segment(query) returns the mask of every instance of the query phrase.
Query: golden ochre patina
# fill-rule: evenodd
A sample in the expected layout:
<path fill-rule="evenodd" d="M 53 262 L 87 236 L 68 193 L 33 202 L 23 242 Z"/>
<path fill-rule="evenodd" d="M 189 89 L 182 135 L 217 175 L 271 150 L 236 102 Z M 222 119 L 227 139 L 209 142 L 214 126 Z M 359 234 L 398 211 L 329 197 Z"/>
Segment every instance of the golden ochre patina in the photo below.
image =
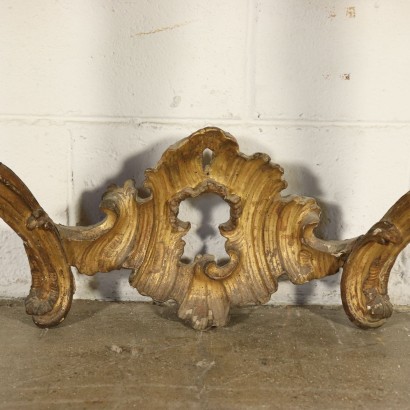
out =
<path fill-rule="evenodd" d="M 286 277 L 296 285 L 337 273 L 343 266 L 341 286 L 343 305 L 350 319 L 360 327 L 378 327 L 393 313 L 387 293 L 389 273 L 399 253 L 410 241 L 410 192 L 403 196 L 365 236 L 344 241 L 326 241 L 315 236 L 315 230 L 320 220 L 320 209 L 314 199 L 297 196 L 280 196 L 286 185 L 281 167 L 272 163 L 267 155 L 258 153 L 251 156 L 241 154 L 236 139 L 217 128 L 205 128 L 172 146 L 164 153 L 156 168 L 147 170 L 144 185 L 150 192 L 149 198 L 140 198 L 133 181 L 127 180 L 123 187 L 110 186 L 102 199 L 101 208 L 107 216 L 101 223 L 87 227 L 68 227 L 54 224 L 21 180 L 5 166 L 0 164 L 0 215 L 23 239 L 32 272 L 32 286 L 26 301 L 26 309 L 38 326 L 47 327 L 56 325 L 62 321 L 70 309 L 74 287 L 70 266 L 75 266 L 79 272 L 88 275 L 125 268 L 132 269 L 129 283 L 142 294 L 159 301 L 175 300 L 179 306 L 178 316 L 199 330 L 227 324 L 230 306 L 266 303 L 277 289 L 279 276 Z M 178 219 L 180 203 L 187 198 L 214 192 L 230 205 L 230 219 L 218 227 L 226 240 L 226 251 L 230 259 L 220 266 L 212 255 L 197 255 L 194 261 L 187 263 L 182 260 L 185 245 L 183 239 L 191 225 Z M 212 158 L 209 164 L 203 158 L 205 150 L 211 150 Z"/>

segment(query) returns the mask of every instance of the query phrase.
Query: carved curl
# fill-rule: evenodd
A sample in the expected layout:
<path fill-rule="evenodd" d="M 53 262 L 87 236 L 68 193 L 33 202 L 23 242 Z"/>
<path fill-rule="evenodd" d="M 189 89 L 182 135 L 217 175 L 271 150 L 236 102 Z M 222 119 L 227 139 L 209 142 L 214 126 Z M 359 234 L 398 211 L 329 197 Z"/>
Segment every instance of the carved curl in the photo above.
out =
<path fill-rule="evenodd" d="M 381 326 L 392 314 L 393 308 L 388 295 L 388 284 L 390 273 L 398 255 L 410 242 L 410 192 L 408 192 L 388 211 L 381 221 L 377 223 L 357 242 L 344 267 L 341 284 L 341 293 L 343 305 L 347 315 L 358 327 L 372 328 Z"/>
<path fill-rule="evenodd" d="M 0 163 L 0 216 L 23 240 L 32 274 L 32 283 L 30 292 L 25 303 L 27 313 L 33 316 L 34 322 L 41 327 L 50 327 L 58 324 L 64 319 L 70 308 L 74 289 L 73 278 L 62 247 L 58 231 L 55 225 L 40 206 L 23 182 L 9 169 L 4 165 Z"/>

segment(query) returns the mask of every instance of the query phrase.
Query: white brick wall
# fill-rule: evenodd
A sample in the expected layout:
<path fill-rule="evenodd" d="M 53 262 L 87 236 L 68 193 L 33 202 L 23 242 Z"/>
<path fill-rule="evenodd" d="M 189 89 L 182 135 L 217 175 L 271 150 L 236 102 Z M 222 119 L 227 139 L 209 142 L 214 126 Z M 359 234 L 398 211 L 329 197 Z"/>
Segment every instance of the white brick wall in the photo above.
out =
<path fill-rule="evenodd" d="M 317 197 L 324 209 L 323 233 L 330 238 L 348 238 L 364 233 L 404 193 L 410 189 L 410 82 L 408 78 L 410 71 L 410 5 L 407 1 L 243 0 L 208 1 L 192 0 L 147 1 L 69 0 L 55 1 L 1 0 L 0 8 L 0 159 L 20 176 L 54 220 L 60 223 L 95 222 L 99 219 L 98 204 L 106 185 L 133 177 L 141 184 L 144 169 L 154 165 L 168 145 L 206 125 L 219 126 L 236 136 L 244 153 L 265 152 L 284 167 L 289 186 L 287 192 Z M 21 240 L 0 220 L 0 297 L 19 297 L 28 294 L 30 276 Z M 127 272 L 78 278 L 76 297 L 132 300 L 141 298 L 127 283 Z M 272 303 L 340 303 L 337 277 L 297 287 L 282 282 Z M 394 303 L 410 304 L 410 280 L 405 273 L 410 267 L 410 252 L 408 248 L 399 258 L 392 275 L 390 291 Z M 193 233 L 201 221 L 201 215 L 195 207 L 186 207 L 184 218 L 193 221 Z M 216 226 L 225 216 L 223 206 L 215 205 L 208 225 Z M 204 242 L 193 235 L 187 246 L 188 256 L 199 252 Z M 218 235 L 204 239 L 210 248 L 222 251 L 224 241 Z"/>

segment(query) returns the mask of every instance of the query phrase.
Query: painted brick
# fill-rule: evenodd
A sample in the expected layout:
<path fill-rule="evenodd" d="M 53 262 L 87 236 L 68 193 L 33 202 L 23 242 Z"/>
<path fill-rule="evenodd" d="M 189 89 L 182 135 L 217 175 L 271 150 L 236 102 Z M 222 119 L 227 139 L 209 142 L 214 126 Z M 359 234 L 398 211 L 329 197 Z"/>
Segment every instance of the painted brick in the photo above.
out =
<path fill-rule="evenodd" d="M 169 145 L 207 125 L 219 126 L 237 137 L 243 153 L 265 152 L 284 167 L 289 186 L 285 193 L 315 196 L 323 208 L 323 223 L 319 230 L 326 238 L 349 238 L 364 233 L 403 194 L 410 189 L 410 112 L 408 108 L 410 56 L 408 52 L 410 4 L 404 0 L 342 1 L 263 0 L 191 1 L 184 0 L 123 2 L 103 0 L 55 1 L 3 0 L 0 5 L 0 159 L 20 176 L 53 219 L 60 223 L 93 223 L 102 218 L 97 207 L 106 186 L 133 178 L 141 186 L 145 169 L 154 166 Z M 28 266 L 21 240 L 0 220 L 0 297 L 20 297 L 27 294 L 30 284 Z M 186 253 L 190 257 L 207 249 L 223 257 L 223 241 L 215 228 L 226 216 L 226 207 L 215 202 L 204 215 L 194 203 L 181 211 L 181 217 L 192 222 L 192 236 L 187 238 Z M 89 277 L 76 275 L 78 298 L 128 300 L 144 300 L 127 284 L 128 270 Z M 339 276 L 297 287 L 282 281 L 271 303 L 310 303 L 339 304 Z M 392 273 L 389 291 L 394 304 L 410 304 L 410 282 L 404 273 L 410 269 L 410 250 L 406 249 L 399 257 Z"/>
<path fill-rule="evenodd" d="M 408 75 L 410 68 L 410 54 L 406 52 L 410 38 L 409 5 L 405 0 L 391 2 L 382 0 L 374 1 L 337 1 L 321 0 L 315 1 L 291 0 L 281 1 L 259 0 L 256 7 L 255 62 L 255 101 L 254 118 L 271 119 L 292 119 L 362 121 L 410 121 L 410 112 L 406 103 L 410 90 Z"/>

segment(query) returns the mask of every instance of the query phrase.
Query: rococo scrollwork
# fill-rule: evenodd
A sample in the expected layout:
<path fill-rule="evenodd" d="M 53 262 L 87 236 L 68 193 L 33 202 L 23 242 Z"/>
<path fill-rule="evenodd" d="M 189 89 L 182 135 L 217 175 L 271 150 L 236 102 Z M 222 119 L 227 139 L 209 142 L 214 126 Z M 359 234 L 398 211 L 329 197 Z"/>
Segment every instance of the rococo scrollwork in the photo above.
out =
<path fill-rule="evenodd" d="M 277 289 L 279 276 L 287 278 L 296 285 L 331 275 L 343 268 L 341 287 L 343 305 L 349 318 L 360 327 L 378 327 L 393 313 L 387 292 L 389 274 L 398 255 L 410 241 L 410 192 L 403 196 L 369 232 L 361 237 L 343 241 L 328 241 L 316 237 L 315 230 L 320 220 L 320 208 L 314 199 L 297 196 L 282 196 L 281 192 L 286 186 L 281 167 L 272 163 L 267 155 L 258 153 L 251 156 L 241 154 L 236 139 L 217 128 L 205 128 L 171 146 L 163 155 L 156 168 L 147 170 L 144 186 L 151 192 L 147 198 L 140 198 L 133 181 L 128 179 L 122 187 L 111 186 L 104 195 L 100 206 L 106 215 L 103 221 L 96 225 L 84 227 L 69 227 L 55 224 L 42 209 L 24 183 L 4 165 L 0 164 L 0 216 L 23 240 L 32 273 L 32 286 L 26 301 L 26 309 L 38 326 L 47 327 L 56 325 L 64 319 L 70 309 L 74 288 L 70 266 L 76 267 L 80 273 L 88 275 L 125 268 L 132 269 L 130 284 L 142 294 L 159 301 L 175 300 L 179 306 L 178 316 L 199 330 L 227 324 L 230 307 L 266 303 Z M 198 255 L 189 263 L 182 259 L 185 244 L 183 240 L 191 225 L 178 219 L 180 203 L 186 198 L 198 196 L 205 193 L 213 193 L 220 196 L 230 207 L 230 219 L 218 227 L 226 240 L 226 251 L 230 259 L 222 264 L 211 255 Z M 210 164 L 203 160 L 204 150 L 212 150 Z"/>

